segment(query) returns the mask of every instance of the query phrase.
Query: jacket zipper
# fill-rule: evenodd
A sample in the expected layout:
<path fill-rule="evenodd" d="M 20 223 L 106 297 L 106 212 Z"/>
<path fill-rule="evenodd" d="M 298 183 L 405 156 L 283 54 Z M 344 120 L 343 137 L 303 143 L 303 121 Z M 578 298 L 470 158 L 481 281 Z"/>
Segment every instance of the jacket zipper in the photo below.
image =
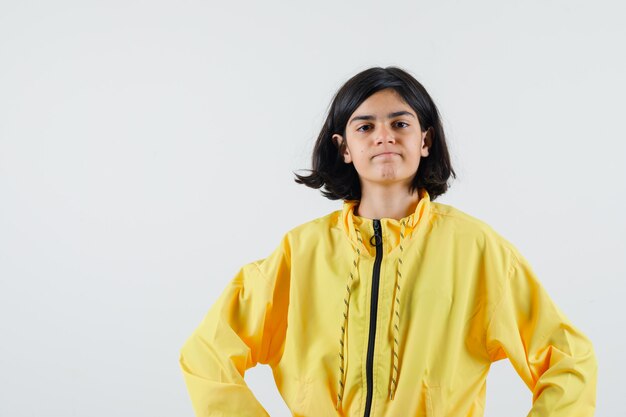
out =
<path fill-rule="evenodd" d="M 380 267 L 382 260 L 383 248 L 382 241 L 381 224 L 379 219 L 373 219 L 374 235 L 370 240 L 370 244 L 375 245 L 376 249 L 376 256 L 373 271 L 370 314 L 369 336 L 366 369 L 367 393 L 366 400 L 365 417 L 369 417 L 371 412 L 372 399 L 373 395 L 373 365 L 376 327 L 380 273 Z M 373 237 L 374 243 L 371 242 Z"/>

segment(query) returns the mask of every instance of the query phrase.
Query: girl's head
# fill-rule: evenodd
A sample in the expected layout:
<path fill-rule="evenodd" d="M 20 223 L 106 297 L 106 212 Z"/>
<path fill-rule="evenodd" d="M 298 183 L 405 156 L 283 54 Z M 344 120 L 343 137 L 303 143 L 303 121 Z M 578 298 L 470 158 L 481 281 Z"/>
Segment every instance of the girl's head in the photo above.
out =
<path fill-rule="evenodd" d="M 341 199 L 360 200 L 362 188 L 375 183 L 380 185 L 405 184 L 410 195 L 419 188 L 426 188 L 432 200 L 447 191 L 450 176 L 457 177 L 451 165 L 444 134 L 437 108 L 426 90 L 414 77 L 398 67 L 374 67 L 361 72 L 349 79 L 335 94 L 326 119 L 314 147 L 311 174 L 307 176 L 296 175 L 295 181 L 317 189 L 324 187 L 321 194 L 332 200 Z M 392 153 L 387 155 L 380 155 L 384 152 Z"/>

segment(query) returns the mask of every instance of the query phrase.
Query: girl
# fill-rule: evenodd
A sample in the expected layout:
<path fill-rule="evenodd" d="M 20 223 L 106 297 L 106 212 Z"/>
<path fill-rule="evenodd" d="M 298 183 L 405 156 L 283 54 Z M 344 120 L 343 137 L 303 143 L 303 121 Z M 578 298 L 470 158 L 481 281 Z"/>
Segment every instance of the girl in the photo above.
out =
<path fill-rule="evenodd" d="M 296 182 L 321 190 L 325 198 L 344 200 L 341 209 L 298 226 L 285 233 L 278 247 L 266 258 L 243 265 L 181 350 L 180 363 L 197 416 L 268 416 L 244 381 L 244 372 L 258 363 L 271 365 L 279 391 L 294 416 L 418 416 L 455 417 L 483 416 L 487 374 L 491 363 L 507 357 L 533 394 L 532 416 L 563 417 L 594 415 L 597 365 L 591 341 L 568 320 L 549 297 L 526 260 L 513 245 L 485 223 L 453 207 L 433 200 L 447 191 L 449 178 L 454 176 L 438 111 L 422 84 L 398 67 L 365 69 L 347 81 L 336 94 L 314 148 L 311 175 L 296 177 Z"/>

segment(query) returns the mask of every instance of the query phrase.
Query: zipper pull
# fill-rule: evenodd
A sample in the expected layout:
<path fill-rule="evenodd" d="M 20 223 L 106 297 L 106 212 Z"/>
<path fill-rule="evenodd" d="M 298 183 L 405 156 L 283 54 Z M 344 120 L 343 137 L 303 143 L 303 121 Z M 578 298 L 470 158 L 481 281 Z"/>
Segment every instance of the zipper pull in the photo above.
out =
<path fill-rule="evenodd" d="M 380 220 L 378 219 L 374 219 L 373 222 L 374 230 L 374 234 L 370 239 L 370 245 L 374 246 L 378 246 L 382 244 L 382 237 Z M 374 239 L 374 242 L 372 242 L 372 239 Z"/>

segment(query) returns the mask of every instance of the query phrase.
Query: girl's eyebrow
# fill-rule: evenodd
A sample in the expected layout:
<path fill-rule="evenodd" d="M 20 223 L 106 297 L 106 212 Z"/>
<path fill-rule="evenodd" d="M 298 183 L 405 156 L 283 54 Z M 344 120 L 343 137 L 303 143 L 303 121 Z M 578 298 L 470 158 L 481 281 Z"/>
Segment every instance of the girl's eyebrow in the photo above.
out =
<path fill-rule="evenodd" d="M 403 115 L 407 115 L 415 118 L 414 114 L 410 112 L 406 111 L 396 111 L 398 112 L 393 112 L 388 114 L 387 117 L 388 119 Z M 371 115 L 360 115 L 352 118 L 348 124 L 349 125 L 353 122 L 359 120 L 375 120 L 375 117 Z"/>

